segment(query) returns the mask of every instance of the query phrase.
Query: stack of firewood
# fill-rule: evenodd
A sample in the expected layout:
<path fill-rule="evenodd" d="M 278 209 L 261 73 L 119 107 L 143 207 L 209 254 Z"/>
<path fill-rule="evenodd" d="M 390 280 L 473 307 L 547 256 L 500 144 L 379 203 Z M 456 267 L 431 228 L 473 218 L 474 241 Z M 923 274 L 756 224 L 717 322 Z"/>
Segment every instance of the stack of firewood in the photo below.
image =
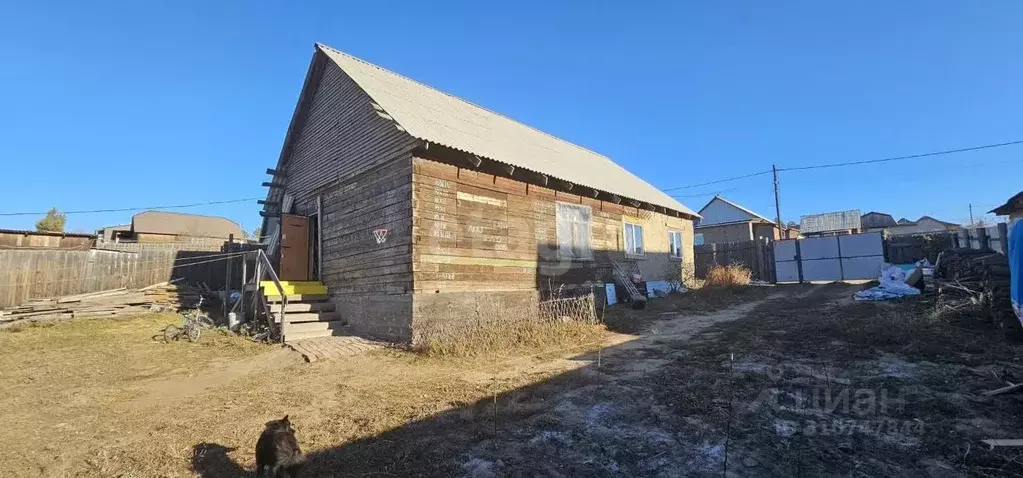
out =
<path fill-rule="evenodd" d="M 206 289 L 166 282 L 139 289 L 130 290 L 125 288 L 46 299 L 36 299 L 12 308 L 0 311 L 0 329 L 19 324 L 55 322 L 81 318 L 126 316 L 149 312 L 172 311 L 195 308 L 203 296 L 203 306 L 212 305 L 216 299 L 216 294 Z"/>
<path fill-rule="evenodd" d="M 935 269 L 939 303 L 953 308 L 967 303 L 978 306 L 997 324 L 1019 330 L 1020 325 L 1012 310 L 1010 296 L 1010 270 L 1006 256 L 990 250 L 950 249 L 939 254 Z"/>

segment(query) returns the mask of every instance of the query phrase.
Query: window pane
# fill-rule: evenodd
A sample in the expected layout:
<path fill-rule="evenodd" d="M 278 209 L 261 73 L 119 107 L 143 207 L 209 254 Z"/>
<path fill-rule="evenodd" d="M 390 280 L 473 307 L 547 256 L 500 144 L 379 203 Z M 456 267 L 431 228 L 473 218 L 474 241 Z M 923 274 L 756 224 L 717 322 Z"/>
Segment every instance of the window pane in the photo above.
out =
<path fill-rule="evenodd" d="M 635 233 L 635 237 L 636 253 L 641 255 L 644 251 L 643 236 L 643 231 L 642 227 L 637 225 L 638 226 L 634 226 Z"/>
<path fill-rule="evenodd" d="M 557 236 L 559 257 L 570 258 L 590 258 L 590 221 L 591 213 L 590 208 L 586 206 L 557 203 Z"/>
<path fill-rule="evenodd" d="M 625 240 L 625 251 L 628 253 L 635 253 L 635 248 L 633 226 L 630 224 L 626 223 L 624 236 Z"/>
<path fill-rule="evenodd" d="M 694 245 L 704 245 L 704 237 L 702 233 L 699 233 L 694 235 Z"/>

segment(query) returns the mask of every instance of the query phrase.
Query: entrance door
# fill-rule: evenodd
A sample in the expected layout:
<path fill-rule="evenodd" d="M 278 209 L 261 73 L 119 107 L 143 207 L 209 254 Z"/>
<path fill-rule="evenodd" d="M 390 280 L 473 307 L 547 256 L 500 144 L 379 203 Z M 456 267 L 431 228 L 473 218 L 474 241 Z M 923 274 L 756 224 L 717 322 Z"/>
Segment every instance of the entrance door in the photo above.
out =
<path fill-rule="evenodd" d="M 289 214 L 282 214 L 281 225 L 281 243 L 280 280 L 305 281 L 309 279 L 310 249 L 309 221 L 307 217 Z"/>

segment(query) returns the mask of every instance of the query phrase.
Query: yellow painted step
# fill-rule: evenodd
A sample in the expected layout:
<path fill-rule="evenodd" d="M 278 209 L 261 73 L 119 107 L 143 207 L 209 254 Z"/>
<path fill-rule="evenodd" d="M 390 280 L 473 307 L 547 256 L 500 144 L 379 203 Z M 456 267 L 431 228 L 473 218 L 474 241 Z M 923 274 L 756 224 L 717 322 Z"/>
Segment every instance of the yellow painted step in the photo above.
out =
<path fill-rule="evenodd" d="M 327 287 L 321 283 L 316 281 L 280 281 L 286 295 L 323 295 L 327 294 Z M 262 281 L 260 284 L 265 296 L 279 296 L 280 292 L 272 281 Z"/>

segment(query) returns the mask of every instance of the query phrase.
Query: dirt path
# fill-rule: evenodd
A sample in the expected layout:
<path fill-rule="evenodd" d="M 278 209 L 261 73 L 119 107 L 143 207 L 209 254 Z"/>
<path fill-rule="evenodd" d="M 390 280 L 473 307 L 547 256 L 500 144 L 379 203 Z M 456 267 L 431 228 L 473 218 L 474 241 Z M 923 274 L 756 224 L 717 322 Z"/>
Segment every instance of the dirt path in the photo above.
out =
<path fill-rule="evenodd" d="M 241 378 L 255 372 L 266 372 L 302 363 L 301 354 L 283 348 L 276 348 L 261 355 L 240 360 L 224 360 L 218 361 L 203 369 L 195 370 L 186 377 L 165 378 L 142 383 L 138 387 L 144 394 L 140 397 L 124 404 L 128 408 L 142 408 L 158 403 L 164 406 L 170 406 L 183 399 L 193 397 Z"/>

